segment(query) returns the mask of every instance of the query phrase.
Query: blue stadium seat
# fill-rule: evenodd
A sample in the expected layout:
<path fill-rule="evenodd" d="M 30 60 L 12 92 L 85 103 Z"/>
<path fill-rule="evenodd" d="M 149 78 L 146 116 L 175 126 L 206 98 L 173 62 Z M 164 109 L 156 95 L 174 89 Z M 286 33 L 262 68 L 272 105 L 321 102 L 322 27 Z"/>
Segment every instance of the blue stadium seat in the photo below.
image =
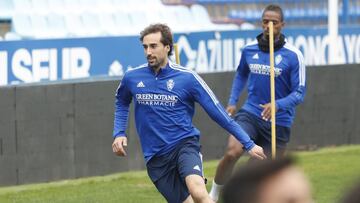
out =
<path fill-rule="evenodd" d="M 350 23 L 353 23 L 358 24 L 360 21 L 360 1 L 358 0 L 354 0 L 350 2 L 349 6 L 349 10 L 348 14 L 349 14 Z"/>
<path fill-rule="evenodd" d="M 229 11 L 228 17 L 231 19 L 240 19 L 245 21 L 254 23 L 255 22 L 260 22 L 261 16 L 262 14 L 260 10 L 255 10 L 248 9 L 244 10 L 233 10 Z"/>

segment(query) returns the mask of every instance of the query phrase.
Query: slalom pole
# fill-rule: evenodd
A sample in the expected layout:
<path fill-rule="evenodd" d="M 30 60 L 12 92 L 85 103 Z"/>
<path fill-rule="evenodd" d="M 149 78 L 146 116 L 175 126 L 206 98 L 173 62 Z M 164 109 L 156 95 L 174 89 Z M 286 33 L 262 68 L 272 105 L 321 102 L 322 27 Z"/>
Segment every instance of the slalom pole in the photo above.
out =
<path fill-rule="evenodd" d="M 270 81 L 271 101 L 271 134 L 272 154 L 272 160 L 276 159 L 276 120 L 275 113 L 276 115 L 275 102 L 275 79 L 274 60 L 274 38 L 273 27 L 273 23 L 271 20 L 269 23 L 269 37 L 270 65 Z"/>
<path fill-rule="evenodd" d="M 178 50 L 178 45 L 176 44 L 174 44 L 174 49 L 175 55 L 176 63 L 180 65 L 180 58 Z"/>

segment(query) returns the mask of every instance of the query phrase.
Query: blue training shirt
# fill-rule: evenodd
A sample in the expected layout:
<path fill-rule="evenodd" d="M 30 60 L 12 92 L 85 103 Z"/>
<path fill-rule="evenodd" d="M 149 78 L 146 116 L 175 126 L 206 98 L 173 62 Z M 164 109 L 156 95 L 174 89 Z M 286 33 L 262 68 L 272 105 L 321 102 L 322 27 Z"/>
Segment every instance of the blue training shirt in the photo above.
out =
<path fill-rule="evenodd" d="M 148 161 L 155 155 L 160 155 L 165 154 L 170 151 L 183 139 L 192 136 L 200 137 L 200 132 L 192 124 L 195 102 L 199 103 L 214 121 L 236 137 L 244 146 L 246 150 L 250 150 L 255 144 L 236 122 L 228 115 L 213 93 L 203 80 L 197 73 L 179 66 L 179 65 L 170 62 L 156 74 L 151 67 L 146 64 L 127 71 L 124 76 L 116 92 L 115 111 L 114 126 L 113 137 L 125 136 L 129 112 L 129 105 L 134 99 L 136 129 L 139 136 L 145 160 Z"/>
<path fill-rule="evenodd" d="M 276 124 L 281 126 L 290 127 L 293 122 L 295 114 L 295 106 L 303 101 L 306 89 L 305 81 L 306 79 L 306 70 L 303 57 L 300 51 L 288 43 L 286 42 L 284 46 L 278 50 L 274 52 L 275 82 L 275 94 L 276 106 L 278 110 L 276 114 Z M 258 41 L 254 41 L 244 47 L 239 65 L 236 72 L 233 83 L 229 101 L 229 105 L 236 105 L 240 94 L 248 82 L 248 97 L 242 108 L 255 115 L 256 116 L 261 118 L 261 113 L 263 109 L 258 105 L 269 103 L 270 101 L 270 65 L 269 53 L 261 51 L 258 45 Z"/>

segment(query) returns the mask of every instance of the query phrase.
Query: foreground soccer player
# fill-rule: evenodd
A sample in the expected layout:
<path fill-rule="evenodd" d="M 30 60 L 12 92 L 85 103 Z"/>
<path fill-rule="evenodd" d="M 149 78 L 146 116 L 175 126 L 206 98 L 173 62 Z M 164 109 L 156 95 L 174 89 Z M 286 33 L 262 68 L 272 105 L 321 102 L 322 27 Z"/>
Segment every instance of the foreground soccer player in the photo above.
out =
<path fill-rule="evenodd" d="M 306 89 L 305 82 L 305 66 L 303 57 L 300 51 L 285 41 L 285 36 L 280 32 L 284 25 L 283 14 L 281 7 L 274 5 L 269 5 L 264 10 L 262 17 L 262 23 L 263 33 L 257 36 L 257 40 L 245 46 L 242 52 L 241 59 L 234 78 L 233 84 L 228 106 L 226 110 L 229 114 L 234 115 L 238 99 L 247 82 L 248 90 L 248 97 L 241 109 L 235 114 L 235 119 L 251 137 L 255 142 L 263 148 L 267 156 L 271 156 L 271 124 L 270 86 L 269 45 L 269 30 L 268 23 L 272 20 L 274 27 L 274 41 L 275 75 L 276 123 L 276 149 L 277 153 L 280 157 L 284 155 L 287 144 L 290 138 L 290 130 L 295 114 L 295 107 L 303 101 Z M 243 153 L 243 145 L 230 135 L 227 150 L 218 165 L 210 194 L 211 198 L 216 202 L 222 186 L 230 176 L 236 162 Z"/>
<path fill-rule="evenodd" d="M 291 157 L 282 157 L 275 160 L 268 159 L 260 162 L 255 162 L 245 165 L 238 169 L 225 185 L 222 195 L 222 202 L 225 203 L 314 203 L 311 192 L 311 185 L 305 173 L 295 162 Z"/>
<path fill-rule="evenodd" d="M 126 130 L 129 111 L 129 105 L 134 99 L 135 113 L 135 121 L 143 152 L 149 177 L 162 195 L 171 203 L 190 202 L 212 202 L 205 187 L 199 141 L 201 132 L 192 125 L 195 101 L 201 104 L 210 117 L 240 141 L 252 157 L 262 160 L 266 158 L 261 147 L 257 146 L 234 120 L 230 118 L 213 93 L 201 78 L 194 72 L 174 64 L 169 60 L 173 47 L 173 38 L 169 27 L 163 24 L 153 24 L 143 30 L 140 37 L 148 63 L 126 72 L 117 90 L 116 94 L 114 128 L 112 149 L 118 156 L 125 156 L 126 152 L 124 148 L 127 144 Z"/>

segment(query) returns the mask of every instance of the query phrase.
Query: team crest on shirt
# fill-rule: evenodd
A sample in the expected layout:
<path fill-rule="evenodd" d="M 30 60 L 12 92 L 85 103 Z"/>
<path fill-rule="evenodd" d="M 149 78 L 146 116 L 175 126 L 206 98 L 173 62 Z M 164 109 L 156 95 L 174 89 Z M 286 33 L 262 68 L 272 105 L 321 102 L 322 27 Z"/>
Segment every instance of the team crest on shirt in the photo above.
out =
<path fill-rule="evenodd" d="M 175 82 L 171 79 L 167 81 L 167 88 L 170 92 L 172 90 L 175 84 Z"/>
<path fill-rule="evenodd" d="M 275 58 L 275 65 L 281 64 L 279 63 L 282 61 L 282 57 L 279 53 Z"/>

